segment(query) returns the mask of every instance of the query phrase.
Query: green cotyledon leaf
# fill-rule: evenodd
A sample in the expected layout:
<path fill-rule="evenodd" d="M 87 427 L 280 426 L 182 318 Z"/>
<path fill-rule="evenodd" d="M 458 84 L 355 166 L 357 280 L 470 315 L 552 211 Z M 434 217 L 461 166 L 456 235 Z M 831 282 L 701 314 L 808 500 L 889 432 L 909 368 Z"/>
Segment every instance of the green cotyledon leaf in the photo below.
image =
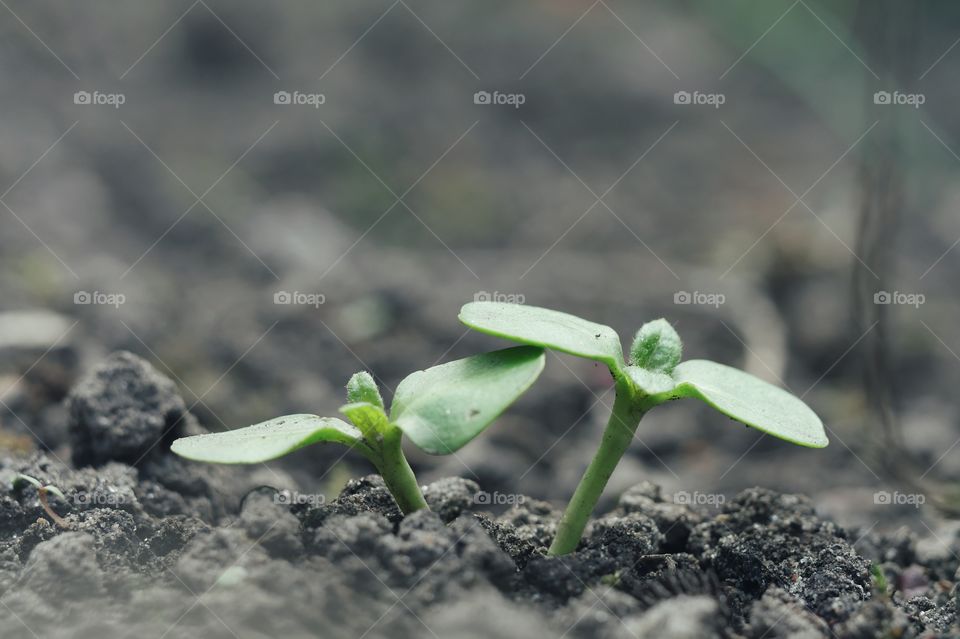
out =
<path fill-rule="evenodd" d="M 648 370 L 639 366 L 630 365 L 624 368 L 625 373 L 636 388 L 646 395 L 656 395 L 669 392 L 676 387 L 676 380 L 669 374 L 661 372 Z"/>
<path fill-rule="evenodd" d="M 354 402 L 340 407 L 339 412 L 347 416 L 354 425 L 368 438 L 374 438 L 379 434 L 384 434 L 389 426 L 388 418 L 381 407 L 368 402 Z"/>
<path fill-rule="evenodd" d="M 306 414 L 295 414 L 280 417 L 247 427 L 229 431 L 192 436 L 175 440 L 170 449 L 175 453 L 190 460 L 228 464 L 246 464 L 263 462 L 281 457 L 300 448 L 317 443 L 332 442 L 358 448 L 366 452 L 360 431 L 354 426 L 339 419 Z"/>
<path fill-rule="evenodd" d="M 544 368 L 544 349 L 530 346 L 520 346 L 465 358 L 413 373 L 402 381 L 397 388 L 391 408 L 390 419 L 418 447 L 430 454 L 449 454 L 459 449 L 487 428 L 500 414 L 532 385 Z"/>
<path fill-rule="evenodd" d="M 546 348 L 602 362 L 618 372 L 625 365 L 619 336 L 611 327 L 588 321 L 576 316 L 554 310 L 518 304 L 491 302 L 471 302 L 462 307 L 459 317 L 464 324 L 478 331 L 522 343 Z"/>
<path fill-rule="evenodd" d="M 708 360 L 690 360 L 678 364 L 672 374 L 678 386 L 667 395 L 700 399 L 720 412 L 736 420 L 773 436 L 799 445 L 816 448 L 826 447 L 829 443 L 821 420 L 802 400 L 788 392 L 740 370 Z"/>

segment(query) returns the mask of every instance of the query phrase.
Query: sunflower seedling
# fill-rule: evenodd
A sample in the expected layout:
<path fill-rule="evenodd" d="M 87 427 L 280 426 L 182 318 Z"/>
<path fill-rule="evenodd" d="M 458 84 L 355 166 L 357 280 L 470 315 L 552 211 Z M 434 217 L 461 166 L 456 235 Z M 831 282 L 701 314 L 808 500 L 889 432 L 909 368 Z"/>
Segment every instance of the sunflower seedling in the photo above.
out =
<path fill-rule="evenodd" d="M 241 429 L 176 439 L 171 446 L 172 452 L 191 460 L 229 464 L 254 464 L 278 458 L 311 444 L 329 442 L 340 444 L 358 451 L 376 467 L 401 510 L 406 514 L 427 507 L 419 485 L 402 451 L 401 440 L 404 434 L 419 448 L 430 454 L 449 454 L 455 452 L 485 429 L 536 380 L 544 366 L 544 351 L 540 347 L 521 346 L 469 357 L 412 373 L 398 385 L 388 415 L 376 383 L 370 374 L 363 372 L 353 375 L 347 385 L 347 404 L 339 409 L 351 423 L 335 418 L 305 414 L 287 415 Z"/>
<path fill-rule="evenodd" d="M 731 418 L 766 433 L 798 445 L 816 448 L 825 447 L 828 443 L 821 420 L 802 400 L 783 390 L 735 368 L 707 360 L 681 361 L 682 343 L 674 328 L 663 318 L 648 322 L 639 329 L 631 346 L 629 362 L 624 358 L 619 336 L 612 328 L 550 309 L 496 302 L 473 302 L 462 307 L 460 318 L 467 326 L 484 333 L 597 361 L 607 365 L 614 379 L 616 395 L 611 414 L 599 447 L 581 480 L 559 523 L 557 534 L 549 550 L 550 555 L 563 555 L 575 550 L 590 516 L 616 466 L 626 451 L 644 414 L 653 407 L 671 400 L 686 398 L 698 399 Z"/>
<path fill-rule="evenodd" d="M 63 528 L 70 528 L 69 522 L 57 514 L 50 505 L 48 499 L 48 494 L 52 494 L 60 498 L 61 500 L 66 501 L 66 497 L 60 489 L 51 484 L 45 485 L 35 478 L 26 474 L 18 473 L 12 482 L 14 490 L 18 490 L 26 484 L 33 486 L 37 491 L 40 504 L 49 517 L 57 524 Z"/>

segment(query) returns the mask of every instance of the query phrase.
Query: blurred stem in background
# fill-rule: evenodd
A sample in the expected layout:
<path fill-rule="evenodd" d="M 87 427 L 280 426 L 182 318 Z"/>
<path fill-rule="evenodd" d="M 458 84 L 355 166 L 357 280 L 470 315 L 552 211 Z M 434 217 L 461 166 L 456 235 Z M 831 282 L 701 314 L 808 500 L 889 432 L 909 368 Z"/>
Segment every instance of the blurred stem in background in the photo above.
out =
<path fill-rule="evenodd" d="M 887 109 L 870 137 L 865 139 L 859 155 L 860 207 L 856 252 L 863 262 L 854 262 L 855 313 L 858 335 L 873 327 L 864 339 L 864 374 L 865 396 L 872 412 L 882 430 L 883 444 L 879 457 L 895 477 L 902 477 L 905 443 L 893 406 L 889 322 L 889 306 L 875 303 L 874 296 L 877 291 L 888 290 L 896 267 L 898 232 L 906 203 L 904 154 L 906 134 L 903 109 Z M 865 101 L 871 104 L 873 91 L 896 89 L 903 92 L 909 91 L 917 76 L 915 60 L 921 3 L 876 0 L 871 2 L 861 1 L 856 20 L 856 32 L 864 47 L 868 62 L 881 76 L 875 88 L 867 89 Z"/>
<path fill-rule="evenodd" d="M 948 516 L 960 516 L 960 494 L 956 487 L 929 480 L 921 471 L 917 460 L 907 449 L 901 423 L 897 416 L 893 391 L 895 385 L 891 362 L 890 305 L 874 303 L 875 292 L 893 290 L 892 282 L 898 262 L 898 239 L 905 214 L 911 206 L 907 191 L 910 165 L 907 159 L 907 118 L 904 109 L 886 109 L 869 139 L 865 140 L 860 152 L 860 213 L 856 251 L 862 262 L 854 262 L 855 316 L 859 334 L 864 334 L 864 395 L 882 435 L 876 450 L 870 451 L 892 478 L 924 493 L 932 503 Z M 893 0 L 861 0 L 856 22 L 858 40 L 864 47 L 868 62 L 881 75 L 876 90 L 920 93 L 915 88 L 918 76 L 916 55 L 919 45 L 924 3 Z M 866 103 L 872 103 L 872 91 L 868 91 Z"/>
<path fill-rule="evenodd" d="M 850 131 L 863 131 L 878 122 L 858 147 L 859 215 L 853 270 L 853 308 L 855 339 L 863 335 L 863 390 L 872 418 L 861 441 L 872 448 L 864 451 L 890 478 L 918 489 L 947 514 L 960 516 L 960 488 L 930 480 L 916 457 L 909 453 L 897 414 L 890 327 L 891 306 L 873 303 L 877 291 L 892 291 L 898 263 L 900 230 L 909 208 L 921 211 L 933 201 L 922 163 L 929 159 L 924 149 L 910 149 L 911 127 L 917 127 L 916 114 L 907 109 L 874 107 L 875 91 L 919 93 L 921 34 L 930 24 L 924 21 L 927 11 L 935 24 L 954 19 L 956 9 L 947 4 L 928 9 L 927 3 L 898 0 L 861 0 L 857 2 L 811 2 L 796 6 L 773 4 L 760 8 L 738 2 L 724 3 L 694 0 L 697 10 L 708 17 L 715 34 L 738 48 L 757 45 L 756 37 L 776 21 L 777 37 L 766 39 L 750 53 L 752 61 L 768 69 L 773 77 L 784 84 L 841 139 L 849 139 Z M 809 46 L 809 32 L 804 30 L 804 20 L 820 20 L 865 64 L 838 65 L 832 48 Z M 846 99 L 823 100 L 823 95 L 842 96 Z"/>

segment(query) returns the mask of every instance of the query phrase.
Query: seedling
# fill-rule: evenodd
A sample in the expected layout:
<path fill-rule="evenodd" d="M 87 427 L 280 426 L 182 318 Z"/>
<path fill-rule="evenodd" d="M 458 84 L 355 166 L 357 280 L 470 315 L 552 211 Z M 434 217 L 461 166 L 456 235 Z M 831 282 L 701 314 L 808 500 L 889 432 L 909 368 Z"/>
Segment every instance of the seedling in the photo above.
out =
<path fill-rule="evenodd" d="M 462 447 L 486 428 L 537 379 L 544 366 L 544 351 L 540 347 L 522 346 L 469 357 L 413 373 L 398 384 L 388 416 L 377 385 L 370 374 L 363 372 L 353 375 L 347 385 L 347 404 L 339 409 L 351 423 L 335 418 L 305 414 L 287 415 L 241 429 L 176 439 L 170 448 L 174 453 L 189 459 L 214 463 L 245 464 L 259 463 L 278 458 L 311 444 L 329 442 L 337 443 L 358 451 L 377 468 L 400 508 L 405 514 L 427 507 L 418 483 L 402 451 L 401 440 L 404 434 L 417 446 L 429 454 L 450 454 Z"/>
<path fill-rule="evenodd" d="M 883 568 L 877 564 L 871 564 L 870 570 L 872 577 L 872 581 L 875 593 L 880 596 L 884 596 L 887 594 L 888 584 Z"/>
<path fill-rule="evenodd" d="M 35 478 L 25 474 L 20 473 L 13 479 L 13 488 L 16 490 L 25 484 L 32 485 L 37 491 L 40 504 L 49 517 L 57 524 L 63 528 L 70 528 L 69 523 L 55 512 L 50 505 L 48 499 L 48 493 L 55 495 L 66 502 L 66 497 L 60 489 L 55 486 L 49 484 L 45 485 Z"/>
<path fill-rule="evenodd" d="M 828 444 L 821 421 L 805 403 L 790 393 L 739 370 L 708 360 L 689 360 L 681 363 L 682 343 L 674 328 L 662 318 L 644 324 L 637 333 L 630 350 L 630 360 L 626 361 L 622 353 L 620 338 L 612 328 L 557 311 L 542 308 L 497 302 L 474 302 L 463 306 L 460 320 L 475 330 L 525 344 L 547 348 L 600 362 L 608 366 L 614 379 L 616 395 L 611 415 L 598 450 L 588 467 L 562 517 L 548 554 L 563 555 L 576 549 L 588 520 L 617 464 L 625 453 L 644 414 L 653 407 L 668 401 L 683 398 L 696 398 L 731 418 L 768 434 L 802 446 L 820 448 Z"/>

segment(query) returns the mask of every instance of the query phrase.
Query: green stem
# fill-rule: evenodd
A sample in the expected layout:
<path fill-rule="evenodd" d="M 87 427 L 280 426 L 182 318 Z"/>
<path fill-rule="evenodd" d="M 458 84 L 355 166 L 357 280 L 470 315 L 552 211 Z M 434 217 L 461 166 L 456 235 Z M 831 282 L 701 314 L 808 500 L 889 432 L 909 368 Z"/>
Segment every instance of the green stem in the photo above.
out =
<path fill-rule="evenodd" d="M 615 402 L 599 448 L 584 474 L 559 523 L 556 536 L 548 552 L 550 556 L 562 555 L 575 551 L 589 518 L 614 470 L 631 443 L 640 420 L 648 407 L 637 397 L 626 383 L 618 383 Z"/>
<path fill-rule="evenodd" d="M 404 514 L 408 514 L 417 510 L 424 509 L 428 507 L 415 476 L 403 453 L 401 445 L 402 433 L 399 428 L 392 426 L 383 435 L 380 445 L 378 458 L 375 463 L 388 488 Z"/>

